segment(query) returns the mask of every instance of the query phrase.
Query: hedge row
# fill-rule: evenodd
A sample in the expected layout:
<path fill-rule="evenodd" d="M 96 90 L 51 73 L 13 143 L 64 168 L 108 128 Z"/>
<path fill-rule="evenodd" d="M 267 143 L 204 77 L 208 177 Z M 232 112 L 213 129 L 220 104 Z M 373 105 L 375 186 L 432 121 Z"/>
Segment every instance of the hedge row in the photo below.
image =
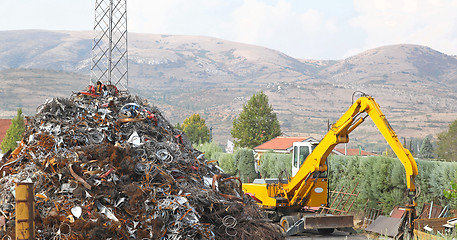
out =
<path fill-rule="evenodd" d="M 390 212 L 394 206 L 407 203 L 406 186 L 406 180 L 404 167 L 398 159 L 394 158 L 380 156 L 370 157 L 359 157 L 331 156 L 329 159 L 329 179 L 330 189 L 350 191 L 358 184 L 356 189 L 360 194 L 352 210 L 363 210 L 367 201 L 372 202 L 379 202 L 386 214 Z M 416 161 L 418 166 L 419 174 L 416 179 L 416 184 L 420 192 L 417 199 L 419 210 L 424 203 L 434 201 L 434 204 L 438 204 L 444 207 L 449 204 L 451 208 L 457 207 L 457 200 L 448 200 L 443 195 L 443 191 L 450 188 L 450 182 L 457 179 L 457 163 L 453 162 L 443 162 L 417 159 Z"/>

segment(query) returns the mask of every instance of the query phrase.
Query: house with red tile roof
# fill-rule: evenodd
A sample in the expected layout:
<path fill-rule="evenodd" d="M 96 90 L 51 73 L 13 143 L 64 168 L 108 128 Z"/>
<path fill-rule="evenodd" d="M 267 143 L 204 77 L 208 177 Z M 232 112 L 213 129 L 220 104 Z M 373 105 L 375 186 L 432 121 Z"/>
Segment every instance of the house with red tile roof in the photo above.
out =
<path fill-rule="evenodd" d="M 260 159 L 262 154 L 269 151 L 272 151 L 276 153 L 280 153 L 287 154 L 292 153 L 293 149 L 293 142 L 320 142 L 312 137 L 293 137 L 279 136 L 268 141 L 254 148 L 256 162 L 255 166 L 256 172 L 260 163 Z M 333 149 L 332 153 L 338 155 L 344 155 L 334 150 Z"/>
<path fill-rule="evenodd" d="M 0 119 L 0 142 L 2 142 L 4 137 L 5 137 L 7 129 L 9 128 L 12 122 L 11 119 Z"/>
<path fill-rule="evenodd" d="M 2 142 L 6 134 L 6 132 L 10 126 L 12 122 L 11 123 L 11 119 L 0 119 L 0 143 Z M 1 150 L 0 153 L 1 155 Z"/>
<path fill-rule="evenodd" d="M 293 142 L 320 142 L 312 137 L 291 137 L 279 136 L 258 146 L 254 148 L 255 153 L 257 153 L 259 159 L 263 153 L 271 150 L 276 153 L 291 153 L 293 149 Z M 377 154 L 359 149 L 354 149 L 336 148 L 331 152 L 336 155 L 357 156 L 373 156 L 377 155 Z"/>
<path fill-rule="evenodd" d="M 293 143 L 296 142 L 318 142 L 318 140 L 317 140 L 312 137 L 295 137 L 279 136 L 277 137 L 272 139 L 254 148 L 254 151 L 260 155 L 265 152 L 272 150 L 276 153 L 291 153 L 293 148 Z"/>

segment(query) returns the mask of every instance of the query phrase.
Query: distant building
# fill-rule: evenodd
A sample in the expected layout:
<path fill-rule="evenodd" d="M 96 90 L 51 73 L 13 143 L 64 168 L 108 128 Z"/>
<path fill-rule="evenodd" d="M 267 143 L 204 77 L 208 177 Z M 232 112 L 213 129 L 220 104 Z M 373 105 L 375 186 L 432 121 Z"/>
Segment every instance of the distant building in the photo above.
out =
<path fill-rule="evenodd" d="M 254 151 L 257 156 L 257 160 L 264 152 L 272 151 L 271 150 L 276 153 L 283 153 L 285 154 L 292 153 L 293 147 L 293 143 L 296 142 L 319 142 L 319 141 L 312 137 L 306 136 L 308 137 L 291 137 L 279 136 L 264 143 L 254 148 Z M 338 155 L 345 155 L 337 151 L 333 150 L 332 153 Z"/>
<path fill-rule="evenodd" d="M 317 142 L 319 141 L 312 137 L 291 137 L 279 136 L 268 141 L 254 148 L 254 152 L 258 154 L 260 158 L 261 153 L 267 152 L 271 150 L 276 153 L 291 153 L 293 149 L 293 143 L 296 142 Z"/>
<path fill-rule="evenodd" d="M 0 119 L 0 143 L 2 142 L 6 134 L 6 132 L 10 126 L 12 122 L 11 119 Z"/>
<path fill-rule="evenodd" d="M 227 139 L 227 143 L 226 150 L 225 148 L 226 153 L 233 153 L 234 149 L 234 143 L 232 141 L 228 140 Z"/>
<path fill-rule="evenodd" d="M 293 149 L 293 142 L 320 142 L 312 137 L 291 137 L 279 136 L 268 141 L 258 146 L 253 149 L 255 155 L 256 163 L 256 171 L 260 163 L 260 158 L 262 154 L 269 151 L 273 151 L 275 153 L 281 153 L 285 154 L 292 153 Z M 375 156 L 378 154 L 358 149 L 334 148 L 331 154 L 335 155 L 358 156 Z"/>
<path fill-rule="evenodd" d="M 293 149 L 293 142 L 319 142 L 318 140 L 312 137 L 306 136 L 308 137 L 291 137 L 279 136 L 264 143 L 254 148 L 254 152 L 256 161 L 255 167 L 257 172 L 259 165 L 260 167 L 260 158 L 262 154 L 269 151 L 273 151 L 275 153 L 280 153 L 287 154 L 292 153 Z M 334 150 L 332 152 L 333 154 L 344 155 Z"/>
<path fill-rule="evenodd" d="M 354 149 L 336 148 L 333 150 L 342 154 L 339 155 L 352 156 L 377 156 L 377 154 L 375 153 L 370 152 L 359 149 L 360 148 Z"/>

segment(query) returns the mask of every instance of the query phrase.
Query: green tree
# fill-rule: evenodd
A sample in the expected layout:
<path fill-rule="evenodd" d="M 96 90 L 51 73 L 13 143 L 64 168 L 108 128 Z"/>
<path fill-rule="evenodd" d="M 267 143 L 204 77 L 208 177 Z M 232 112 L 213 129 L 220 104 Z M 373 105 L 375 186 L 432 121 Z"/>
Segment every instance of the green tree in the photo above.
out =
<path fill-rule="evenodd" d="M 24 132 L 25 128 L 24 117 L 22 114 L 22 109 L 18 108 L 17 112 L 17 116 L 11 120 L 11 124 L 6 133 L 5 137 L 0 145 L 0 147 L 3 153 L 5 153 L 11 149 L 14 150 L 17 146 L 17 141 L 20 141 L 22 137 L 22 133 Z"/>
<path fill-rule="evenodd" d="M 447 132 L 440 133 L 438 136 L 438 146 L 436 152 L 440 158 L 444 159 L 447 161 L 457 161 L 457 120 L 454 121 L 454 122 L 450 124 L 449 129 Z"/>
<path fill-rule="evenodd" d="M 257 173 L 255 172 L 254 159 L 254 155 L 252 150 L 250 149 L 242 148 L 238 150 L 237 150 L 234 155 L 233 157 L 235 166 L 237 166 L 242 182 L 251 182 L 257 177 Z"/>
<path fill-rule="evenodd" d="M 236 139 L 234 142 L 236 147 L 242 147 L 253 148 L 280 135 L 281 133 L 279 122 L 276 115 L 273 111 L 272 107 L 268 102 L 268 96 L 262 91 L 253 95 L 243 107 L 243 109 L 238 118 L 235 118 L 233 122 L 233 127 L 231 131 L 231 136 Z"/>
<path fill-rule="evenodd" d="M 218 157 L 218 161 L 220 166 L 224 171 L 225 173 L 233 175 L 236 173 L 237 169 L 237 167 L 234 162 L 234 158 L 233 154 L 227 153 L 220 153 Z"/>
<path fill-rule="evenodd" d="M 429 137 L 426 137 L 423 141 L 421 147 L 420 146 L 419 156 L 422 158 L 426 158 L 431 159 L 429 158 L 434 158 L 434 150 Z"/>
<path fill-rule="evenodd" d="M 199 114 L 192 114 L 190 117 L 186 118 L 180 128 L 186 135 L 193 145 L 194 144 L 209 142 L 210 136 L 208 127 L 206 126 L 205 119 L 201 118 Z M 179 124 L 176 126 L 179 127 Z"/>

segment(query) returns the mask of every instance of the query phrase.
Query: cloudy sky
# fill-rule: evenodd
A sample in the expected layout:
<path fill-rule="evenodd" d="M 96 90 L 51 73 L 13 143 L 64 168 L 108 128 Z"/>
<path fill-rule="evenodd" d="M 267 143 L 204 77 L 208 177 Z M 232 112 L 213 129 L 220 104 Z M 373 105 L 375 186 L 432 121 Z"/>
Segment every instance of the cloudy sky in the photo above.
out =
<path fill-rule="evenodd" d="M 391 44 L 407 43 L 425 45 L 447 54 L 457 55 L 457 0 L 128 0 L 128 31 L 159 34 L 197 35 L 210 36 L 224 39 L 263 46 L 281 51 L 296 58 L 317 59 L 341 59 L 361 52 L 368 49 Z M 95 0 L 0 0 L 0 30 L 33 29 L 66 30 L 90 30 L 93 26 Z"/>

